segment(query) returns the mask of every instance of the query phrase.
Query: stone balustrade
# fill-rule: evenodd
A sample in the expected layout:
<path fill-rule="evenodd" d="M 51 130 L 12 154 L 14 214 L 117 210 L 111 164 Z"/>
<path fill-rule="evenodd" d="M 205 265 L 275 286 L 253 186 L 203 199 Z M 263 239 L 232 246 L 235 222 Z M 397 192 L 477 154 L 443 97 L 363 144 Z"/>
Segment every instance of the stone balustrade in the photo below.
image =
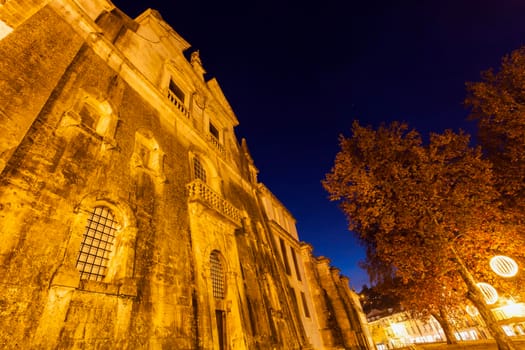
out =
<path fill-rule="evenodd" d="M 185 116 L 189 119 L 190 118 L 190 114 L 189 112 L 184 105 L 179 99 L 172 91 L 168 89 L 168 94 L 167 96 L 171 103 Z"/>
<path fill-rule="evenodd" d="M 239 225 L 241 224 L 241 212 L 219 194 L 214 191 L 200 179 L 196 179 L 187 185 L 187 188 L 189 197 L 189 201 L 199 201 L 201 202 L 210 208 L 213 209 L 234 222 Z"/>

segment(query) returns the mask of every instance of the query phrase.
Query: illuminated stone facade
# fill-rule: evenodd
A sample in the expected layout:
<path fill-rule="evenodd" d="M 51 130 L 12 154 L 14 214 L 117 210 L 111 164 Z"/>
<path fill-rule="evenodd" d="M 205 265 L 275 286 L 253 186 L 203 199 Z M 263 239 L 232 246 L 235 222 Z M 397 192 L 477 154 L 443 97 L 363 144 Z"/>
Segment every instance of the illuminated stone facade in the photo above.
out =
<path fill-rule="evenodd" d="M 328 259 L 313 257 L 311 246 L 300 244 L 293 217 L 265 186 L 257 181 L 257 171 L 244 140 L 238 143 L 233 130 L 238 121 L 215 79 L 204 80 L 204 69 L 197 51 L 187 59 L 184 53 L 190 46 L 152 9 L 132 20 L 106 0 L 0 0 L 0 214 L 0 348 L 14 349 L 368 349 L 371 343 L 358 300 L 338 270 L 330 267 Z"/>

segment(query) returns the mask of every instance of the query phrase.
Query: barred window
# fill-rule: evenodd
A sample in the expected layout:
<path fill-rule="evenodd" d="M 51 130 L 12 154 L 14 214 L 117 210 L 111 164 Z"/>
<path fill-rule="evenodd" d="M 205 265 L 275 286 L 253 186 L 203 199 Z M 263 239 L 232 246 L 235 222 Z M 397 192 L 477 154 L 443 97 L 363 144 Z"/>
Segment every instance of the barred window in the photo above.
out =
<path fill-rule="evenodd" d="M 95 207 L 88 218 L 76 265 L 77 268 L 80 272 L 82 280 L 89 280 L 102 281 L 106 274 L 109 258 L 113 245 L 116 231 L 119 226 L 112 213 L 107 207 L 100 206 Z"/>
<path fill-rule="evenodd" d="M 194 175 L 196 179 L 199 179 L 206 183 L 206 171 L 202 165 L 202 164 L 199 158 L 195 157 L 194 157 L 193 161 L 194 169 Z"/>
<path fill-rule="evenodd" d="M 213 251 L 210 256 L 210 266 L 212 285 L 213 296 L 218 299 L 224 299 L 225 295 L 225 279 L 223 266 L 220 255 L 218 251 Z"/>

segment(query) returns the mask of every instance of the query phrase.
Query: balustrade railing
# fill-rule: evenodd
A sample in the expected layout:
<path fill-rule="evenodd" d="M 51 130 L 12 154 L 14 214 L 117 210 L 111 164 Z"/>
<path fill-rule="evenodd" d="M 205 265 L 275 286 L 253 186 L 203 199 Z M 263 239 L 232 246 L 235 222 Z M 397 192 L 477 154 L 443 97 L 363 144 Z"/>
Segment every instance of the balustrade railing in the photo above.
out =
<path fill-rule="evenodd" d="M 220 154 L 224 153 L 224 147 L 217 139 L 217 138 L 210 134 L 207 135 L 208 142 L 214 146 Z"/>
<path fill-rule="evenodd" d="M 196 179 L 187 185 L 187 188 L 189 196 L 189 200 L 192 201 L 197 200 L 202 202 L 211 208 L 215 210 L 224 216 L 228 217 L 229 219 L 238 224 L 242 223 L 241 222 L 241 216 L 240 211 L 231 204 L 220 195 L 214 191 L 200 179 Z"/>
<path fill-rule="evenodd" d="M 184 115 L 188 118 L 190 118 L 190 114 L 189 112 L 184 105 L 182 101 L 180 101 L 178 97 L 170 90 L 168 88 L 168 94 L 167 96 L 171 103 Z"/>

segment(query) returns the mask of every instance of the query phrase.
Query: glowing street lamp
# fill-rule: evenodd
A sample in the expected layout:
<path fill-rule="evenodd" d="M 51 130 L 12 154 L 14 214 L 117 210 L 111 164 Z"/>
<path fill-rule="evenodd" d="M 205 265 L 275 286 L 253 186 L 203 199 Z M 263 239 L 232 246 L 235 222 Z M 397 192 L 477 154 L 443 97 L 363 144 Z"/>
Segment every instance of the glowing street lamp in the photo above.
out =
<path fill-rule="evenodd" d="M 490 284 L 482 282 L 478 282 L 477 285 L 480 289 L 485 298 L 485 302 L 489 305 L 494 304 L 498 299 L 498 294 L 495 288 L 490 285 Z"/>
<path fill-rule="evenodd" d="M 518 266 L 516 262 L 511 258 L 506 256 L 498 255 L 491 258 L 490 262 L 490 266 L 493 271 L 499 276 L 507 278 L 512 277 L 516 275 L 518 271 Z"/>

